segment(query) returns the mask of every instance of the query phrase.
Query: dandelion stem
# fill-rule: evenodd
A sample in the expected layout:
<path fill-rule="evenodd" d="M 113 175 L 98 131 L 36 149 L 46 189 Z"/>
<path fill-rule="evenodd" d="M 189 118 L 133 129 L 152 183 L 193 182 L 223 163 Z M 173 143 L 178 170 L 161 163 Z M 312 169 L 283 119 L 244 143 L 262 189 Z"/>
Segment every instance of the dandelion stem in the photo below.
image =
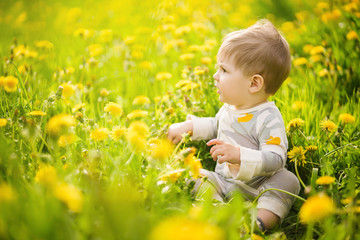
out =
<path fill-rule="evenodd" d="M 326 135 L 329 141 L 334 148 L 335 150 L 336 148 L 336 147 L 332 141 L 331 141 L 329 137 L 328 132 L 326 132 Z"/>
<path fill-rule="evenodd" d="M 131 164 L 130 163 L 132 160 L 135 154 L 135 150 L 134 152 L 133 150 L 129 158 L 126 162 L 125 165 Z"/>
<path fill-rule="evenodd" d="M 295 158 L 294 164 L 295 162 L 294 167 L 295 165 L 295 171 L 298 178 L 301 184 L 305 189 L 306 187 L 306 186 L 302 180 L 299 174 L 297 167 L 297 158 Z"/>
<path fill-rule="evenodd" d="M 253 204 L 258 200 L 261 195 L 268 191 L 274 190 L 277 191 L 285 193 L 301 200 L 305 202 L 307 200 L 303 198 L 290 192 L 283 190 L 275 188 L 270 188 L 265 190 L 264 190 L 253 200 Z"/>

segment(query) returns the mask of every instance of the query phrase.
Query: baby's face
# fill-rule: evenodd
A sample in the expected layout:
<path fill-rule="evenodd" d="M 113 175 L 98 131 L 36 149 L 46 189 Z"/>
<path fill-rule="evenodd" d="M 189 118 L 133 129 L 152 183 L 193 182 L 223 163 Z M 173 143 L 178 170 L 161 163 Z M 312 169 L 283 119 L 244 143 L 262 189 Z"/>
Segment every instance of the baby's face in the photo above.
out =
<path fill-rule="evenodd" d="M 220 59 L 217 64 L 217 71 L 213 76 L 215 80 L 215 85 L 218 89 L 219 98 L 221 102 L 229 104 L 234 106 L 239 109 L 244 109 L 241 107 L 249 105 L 249 92 L 248 90 L 251 84 L 251 76 L 247 76 L 243 74 L 241 70 L 235 66 L 231 60 L 226 58 Z"/>

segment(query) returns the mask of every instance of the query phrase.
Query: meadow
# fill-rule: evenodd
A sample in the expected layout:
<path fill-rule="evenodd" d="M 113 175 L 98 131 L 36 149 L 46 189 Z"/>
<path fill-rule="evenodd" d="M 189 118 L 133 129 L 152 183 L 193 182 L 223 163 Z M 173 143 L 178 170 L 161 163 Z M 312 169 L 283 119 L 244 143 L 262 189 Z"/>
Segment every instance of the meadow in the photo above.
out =
<path fill-rule="evenodd" d="M 206 239 L 210 240 L 243 239 L 360 239 L 360 199 L 359 194 L 360 172 L 360 131 L 359 126 L 360 102 L 360 0 L 345 0 L 313 1 L 208 0 L 98 1 L 94 0 L 14 1 L 0 1 L 0 239 L 147 239 L 152 240 L 179 239 Z M 224 204 L 211 199 L 211 193 L 193 196 L 191 180 L 199 177 L 199 168 L 214 170 L 214 164 L 205 141 L 191 141 L 191 134 L 184 135 L 183 140 L 175 146 L 166 140 L 167 129 L 172 123 L 184 121 L 189 113 L 202 117 L 214 116 L 221 106 L 214 84 L 216 54 L 222 39 L 229 32 L 248 27 L 261 18 L 270 19 L 287 39 L 291 47 L 292 67 L 290 75 L 279 90 L 270 100 L 275 102 L 283 116 L 289 142 L 287 167 L 299 177 L 302 188 L 288 216 L 281 225 L 265 233 L 255 232 L 256 200 L 246 202 L 239 193 Z"/>

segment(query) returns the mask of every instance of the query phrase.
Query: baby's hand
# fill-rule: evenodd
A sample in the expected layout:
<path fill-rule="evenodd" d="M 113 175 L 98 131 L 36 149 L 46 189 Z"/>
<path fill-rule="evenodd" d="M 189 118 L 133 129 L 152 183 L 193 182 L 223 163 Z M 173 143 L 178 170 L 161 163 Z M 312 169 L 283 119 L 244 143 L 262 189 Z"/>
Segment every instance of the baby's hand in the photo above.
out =
<path fill-rule="evenodd" d="M 170 141 L 174 144 L 176 144 L 182 140 L 182 135 L 185 133 L 192 132 L 193 130 L 193 124 L 191 120 L 186 120 L 188 121 L 173 124 L 169 127 L 167 136 Z"/>
<path fill-rule="evenodd" d="M 214 161 L 218 160 L 219 163 L 228 162 L 234 164 L 240 164 L 240 146 L 237 146 L 230 144 L 218 139 L 213 139 L 208 142 L 207 141 L 207 146 L 216 145 L 211 148 L 210 153 Z"/>

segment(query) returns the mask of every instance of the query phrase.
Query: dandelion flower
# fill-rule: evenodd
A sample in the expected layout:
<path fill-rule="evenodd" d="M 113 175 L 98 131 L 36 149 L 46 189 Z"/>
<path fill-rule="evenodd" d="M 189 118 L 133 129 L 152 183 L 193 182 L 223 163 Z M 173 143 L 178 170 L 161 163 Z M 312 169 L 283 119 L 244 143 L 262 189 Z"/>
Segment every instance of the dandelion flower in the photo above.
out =
<path fill-rule="evenodd" d="M 100 96 L 105 97 L 109 95 L 109 91 L 105 88 L 104 88 L 100 90 Z"/>
<path fill-rule="evenodd" d="M 195 54 L 191 53 L 186 53 L 181 55 L 180 54 L 179 59 L 183 61 L 187 61 L 193 59 L 195 56 Z"/>
<path fill-rule="evenodd" d="M 302 146 L 299 147 L 295 146 L 288 152 L 288 156 L 290 160 L 290 162 L 295 162 L 296 159 L 298 165 L 300 166 L 300 165 L 304 166 L 306 163 L 305 156 L 306 150 L 304 150 Z"/>
<path fill-rule="evenodd" d="M 352 115 L 345 113 L 341 114 L 340 114 L 339 118 L 341 122 L 345 124 L 350 123 L 356 122 L 355 121 L 354 115 L 353 117 Z"/>
<path fill-rule="evenodd" d="M 8 120 L 5 118 L 0 118 L 0 127 L 3 127 L 7 125 Z"/>
<path fill-rule="evenodd" d="M 309 145 L 311 146 L 306 146 L 305 148 L 307 152 L 313 152 L 317 151 L 318 147 L 313 145 Z"/>
<path fill-rule="evenodd" d="M 46 116 L 47 114 L 45 112 L 36 110 L 37 111 L 33 111 L 29 113 L 28 114 L 28 115 L 33 116 Z"/>
<path fill-rule="evenodd" d="M 68 114 L 58 114 L 60 115 L 53 116 L 48 122 L 46 126 L 46 130 L 47 130 L 49 134 L 53 135 L 57 135 L 58 134 L 62 131 L 66 130 L 72 126 L 76 125 L 75 124 L 75 118 Z"/>
<path fill-rule="evenodd" d="M 175 170 L 170 172 L 166 174 L 161 176 L 160 179 L 163 181 L 175 183 L 183 173 L 186 170 L 184 169 L 177 169 L 179 170 Z"/>
<path fill-rule="evenodd" d="M 16 77 L 12 76 L 8 76 L 4 78 L 3 83 L 3 87 L 6 92 L 15 92 L 17 90 L 18 80 Z"/>
<path fill-rule="evenodd" d="M 251 239 L 252 240 L 263 240 L 264 238 L 256 234 L 252 234 Z"/>
<path fill-rule="evenodd" d="M 320 177 L 316 180 L 316 184 L 321 185 L 329 185 L 335 182 L 335 178 L 330 176 L 322 176 Z"/>
<path fill-rule="evenodd" d="M 69 209 L 74 212 L 81 212 L 83 205 L 83 194 L 74 186 L 64 183 L 60 183 L 62 184 L 59 184 L 55 187 L 54 192 L 55 197 L 59 199 L 60 201 L 64 202 Z"/>
<path fill-rule="evenodd" d="M 302 101 L 296 101 L 292 104 L 292 108 L 297 111 L 298 110 L 300 110 L 304 108 L 305 103 Z"/>
<path fill-rule="evenodd" d="M 110 103 L 107 103 L 104 109 L 104 111 L 109 113 L 114 116 L 120 116 L 122 113 L 122 109 L 120 105 L 116 103 L 112 102 L 108 102 Z"/>
<path fill-rule="evenodd" d="M 296 119 L 292 119 L 288 124 L 286 128 L 287 131 L 291 131 L 291 132 L 302 127 L 304 124 L 304 120 L 303 120 L 300 118 L 294 118 Z"/>
<path fill-rule="evenodd" d="M 50 187 L 55 185 L 57 182 L 58 181 L 56 169 L 53 166 L 49 165 L 42 165 L 37 173 L 34 180 L 42 185 Z"/>
<path fill-rule="evenodd" d="M 107 128 L 101 127 L 99 128 L 98 128 L 94 130 L 90 133 L 90 138 L 96 141 L 101 141 L 107 139 L 109 136 L 110 131 Z"/>
<path fill-rule="evenodd" d="M 205 70 L 202 68 L 198 66 L 196 68 L 195 66 L 194 73 L 196 75 L 201 75 L 205 74 Z"/>
<path fill-rule="evenodd" d="M 358 36 L 356 32 L 352 30 L 348 32 L 346 36 L 347 39 L 350 40 L 354 40 L 358 39 Z"/>
<path fill-rule="evenodd" d="M 336 132 L 337 128 L 336 124 L 333 122 L 329 120 L 322 120 L 320 123 L 320 128 L 321 126 L 322 130 L 329 132 Z"/>
<path fill-rule="evenodd" d="M 10 202 L 14 200 L 15 200 L 16 196 L 14 191 L 11 186 L 4 182 L 2 183 L 0 183 L 0 203 L 3 202 Z"/>
<path fill-rule="evenodd" d="M 113 128 L 111 132 L 111 136 L 113 140 L 118 140 L 126 133 L 127 129 L 124 127 L 117 126 Z"/>
<path fill-rule="evenodd" d="M 59 85 L 63 87 L 62 95 L 66 98 L 70 98 L 75 92 L 75 86 L 73 84 L 69 83 L 62 83 L 64 84 Z"/>
<path fill-rule="evenodd" d="M 328 75 L 329 73 L 327 69 L 325 68 L 323 69 L 322 70 L 318 72 L 318 76 L 320 77 L 324 77 Z"/>
<path fill-rule="evenodd" d="M 207 65 L 211 64 L 212 63 L 212 59 L 209 57 L 205 57 L 201 58 L 201 63 Z"/>
<path fill-rule="evenodd" d="M 99 44 L 92 44 L 87 47 L 87 51 L 89 52 L 90 57 L 94 57 L 98 56 L 102 54 L 104 50 L 102 46 Z"/>
<path fill-rule="evenodd" d="M 148 114 L 148 112 L 143 110 L 135 110 L 133 111 L 127 115 L 127 118 L 130 119 L 139 118 L 146 117 Z"/>
<path fill-rule="evenodd" d="M 200 221 L 191 219 L 184 217 L 177 216 L 171 217 L 165 219 L 161 222 L 154 228 L 150 234 L 150 240 L 166 240 L 170 239 L 179 240 L 197 240 L 201 239 L 214 240 L 225 240 L 225 233 L 218 227 L 205 221 Z"/>
<path fill-rule="evenodd" d="M 172 74 L 167 72 L 160 72 L 158 73 L 157 73 L 155 78 L 157 78 L 155 79 L 161 81 L 163 80 L 167 80 L 171 78 L 172 78 Z"/>
<path fill-rule="evenodd" d="M 312 48 L 311 47 L 310 53 L 311 55 L 315 55 L 318 54 L 323 53 L 325 52 L 325 48 L 322 46 L 316 46 Z"/>
<path fill-rule="evenodd" d="M 300 219 L 300 221 L 304 224 L 316 222 L 320 221 L 335 212 L 335 207 L 333 202 L 331 198 L 324 194 L 319 194 L 309 197 L 307 200 L 302 206 L 299 213 Z"/>
<path fill-rule="evenodd" d="M 155 141 L 155 143 L 152 143 L 150 147 L 150 154 L 152 158 L 157 159 L 163 161 L 170 157 L 174 149 L 174 147 L 172 143 L 168 140 L 163 139 L 161 140 Z"/>
<path fill-rule="evenodd" d="M 75 113 L 79 111 L 84 107 L 85 107 L 85 103 L 78 103 L 80 104 L 76 104 L 72 109 L 72 113 Z"/>
<path fill-rule="evenodd" d="M 140 67 L 141 68 L 147 70 L 149 70 L 153 68 L 153 64 L 149 61 L 142 61 L 142 63 L 141 61 L 139 65 Z"/>
<path fill-rule="evenodd" d="M 141 105 L 150 104 L 150 99 L 146 96 L 142 96 L 144 95 L 135 97 L 132 103 L 134 105 Z"/>
<path fill-rule="evenodd" d="M 293 65 L 295 66 L 299 66 L 307 64 L 307 62 L 308 62 L 306 58 L 302 57 L 300 58 L 298 58 L 293 61 Z"/>
<path fill-rule="evenodd" d="M 74 134 L 64 134 L 66 135 L 61 135 L 58 141 L 58 145 L 61 147 L 65 147 L 75 142 L 76 138 L 76 135 Z"/>
<path fill-rule="evenodd" d="M 200 174 L 200 169 L 202 169 L 202 165 L 200 159 L 196 159 L 190 163 L 190 170 L 192 174 L 193 179 L 194 178 L 198 178 Z"/>
<path fill-rule="evenodd" d="M 149 130 L 147 126 L 144 122 L 140 121 L 135 121 L 130 124 L 130 125 L 127 132 L 126 133 L 126 138 L 129 143 L 137 150 L 141 150 L 145 148 L 146 144 L 146 139 L 149 134 Z"/>
<path fill-rule="evenodd" d="M 187 84 L 191 84 L 193 82 L 191 80 L 186 79 L 178 81 L 175 85 L 176 88 L 180 88 L 187 85 Z"/>

